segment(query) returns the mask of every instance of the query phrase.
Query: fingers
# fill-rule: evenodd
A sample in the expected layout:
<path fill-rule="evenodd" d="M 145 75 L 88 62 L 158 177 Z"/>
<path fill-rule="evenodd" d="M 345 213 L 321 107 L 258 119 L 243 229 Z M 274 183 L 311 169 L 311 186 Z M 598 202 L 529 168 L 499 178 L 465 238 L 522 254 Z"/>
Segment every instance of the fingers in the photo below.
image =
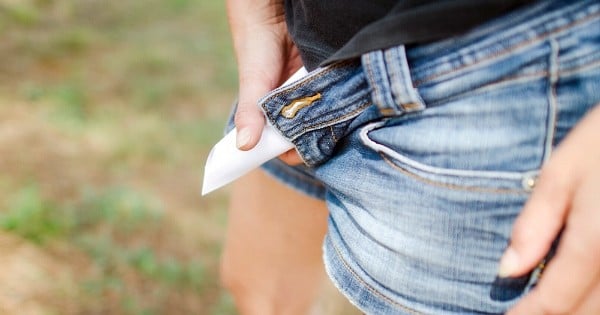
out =
<path fill-rule="evenodd" d="M 597 143 L 597 137 L 600 127 L 600 107 L 596 107 L 584 118 L 561 144 L 543 170 L 538 185 L 514 226 L 511 244 L 501 262 L 500 275 L 505 276 L 515 276 L 530 270 L 543 256 L 560 230 L 564 228 L 555 256 L 548 264 L 541 279 L 535 289 L 515 306 L 508 314 L 513 315 L 560 314 L 585 314 L 598 308 L 598 302 L 588 301 L 592 296 L 598 297 L 598 284 L 600 280 L 600 231 L 597 227 L 600 220 L 600 149 Z"/>
<path fill-rule="evenodd" d="M 555 257 L 548 265 L 537 287 L 530 295 L 525 297 L 509 314 L 574 314 L 581 304 L 586 308 L 598 308 L 598 302 L 587 301 L 600 280 L 600 231 L 597 227 L 600 217 L 600 170 L 589 175 L 586 180 L 582 182 L 573 201 L 572 209 Z"/>
<path fill-rule="evenodd" d="M 258 100 L 280 84 L 295 70 L 299 69 L 302 63 L 299 53 L 289 36 L 284 16 L 284 1 L 248 0 L 227 0 L 227 8 L 239 73 L 239 99 L 237 111 L 235 115 L 235 123 L 237 131 L 237 147 L 242 150 L 250 150 L 257 144 L 260 139 L 265 122 L 263 114 L 257 105 Z"/>
<path fill-rule="evenodd" d="M 257 105 L 257 101 L 262 95 L 266 94 L 269 90 L 264 91 L 259 87 L 251 86 L 252 90 L 244 93 L 240 92 L 240 96 L 236 113 L 234 118 L 237 131 L 236 142 L 238 149 L 243 150 L 248 150 L 254 147 L 260 139 L 265 122 L 264 115 Z"/>
<path fill-rule="evenodd" d="M 572 199 L 575 193 L 579 188 L 581 180 L 589 175 L 590 170 L 600 169 L 600 147 L 597 143 L 597 136 L 600 123 L 600 106 L 596 106 L 570 133 L 555 152 L 549 162 L 543 168 L 532 195 L 514 224 L 510 245 L 501 259 L 499 271 L 499 276 L 503 277 L 524 275 L 539 263 L 548 251 L 552 243 L 565 223 L 572 207 Z"/>
<path fill-rule="evenodd" d="M 260 0 L 251 1 L 227 0 L 229 18 L 239 72 L 239 100 L 235 120 L 237 132 L 236 144 L 239 149 L 248 150 L 254 147 L 260 139 L 265 121 L 262 111 L 258 108 L 257 101 L 275 87 L 282 74 L 282 70 L 285 63 L 284 48 L 287 29 L 282 17 L 283 11 L 283 3 L 279 1 L 275 2 Z"/>
<path fill-rule="evenodd" d="M 265 122 L 264 114 L 258 106 L 259 99 L 267 94 L 281 83 L 287 73 L 284 73 L 285 68 L 291 64 L 285 55 L 286 49 L 280 39 L 276 37 L 269 37 L 270 31 L 263 30 L 262 42 L 258 41 L 245 45 L 242 51 L 238 52 L 239 84 L 239 100 L 237 110 L 234 118 L 237 131 L 237 147 L 242 150 L 250 150 L 259 142 Z M 260 33 L 260 28 L 255 31 Z"/>
<path fill-rule="evenodd" d="M 510 245 L 502 257 L 498 273 L 500 277 L 512 277 L 524 275 L 538 265 L 549 250 L 554 240 L 563 226 L 570 198 L 570 177 L 562 173 L 567 170 L 560 168 L 555 168 L 553 163 L 543 170 L 539 177 L 534 191 L 514 225 Z"/>

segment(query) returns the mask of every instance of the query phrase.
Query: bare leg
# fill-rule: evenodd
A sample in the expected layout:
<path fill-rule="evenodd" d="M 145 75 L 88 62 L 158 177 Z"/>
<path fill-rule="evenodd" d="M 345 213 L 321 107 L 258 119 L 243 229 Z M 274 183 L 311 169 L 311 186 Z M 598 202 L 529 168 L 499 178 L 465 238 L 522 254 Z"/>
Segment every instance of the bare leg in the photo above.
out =
<path fill-rule="evenodd" d="M 229 220 L 221 269 L 222 282 L 232 293 L 240 313 L 245 315 L 294 314 L 308 314 L 316 301 L 317 295 L 322 292 L 325 276 L 322 258 L 321 246 L 326 229 L 327 210 L 323 202 L 300 194 L 284 186 L 260 171 L 255 171 L 234 183 L 229 213 Z"/>

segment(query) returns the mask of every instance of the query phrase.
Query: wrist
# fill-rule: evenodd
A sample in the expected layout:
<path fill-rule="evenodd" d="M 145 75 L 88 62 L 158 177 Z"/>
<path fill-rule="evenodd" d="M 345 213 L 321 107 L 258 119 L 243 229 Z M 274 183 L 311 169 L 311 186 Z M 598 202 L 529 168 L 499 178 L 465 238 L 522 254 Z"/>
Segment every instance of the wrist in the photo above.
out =
<path fill-rule="evenodd" d="M 229 23 L 233 33 L 249 33 L 251 29 L 258 27 L 271 27 L 275 25 L 285 24 L 284 0 L 227 0 L 227 11 Z"/>

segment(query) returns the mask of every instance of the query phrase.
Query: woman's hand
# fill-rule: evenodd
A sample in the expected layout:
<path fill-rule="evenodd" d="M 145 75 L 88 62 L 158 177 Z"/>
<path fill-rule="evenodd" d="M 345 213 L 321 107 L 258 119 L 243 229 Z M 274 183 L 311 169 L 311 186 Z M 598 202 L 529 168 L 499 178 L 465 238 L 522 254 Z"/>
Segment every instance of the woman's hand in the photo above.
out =
<path fill-rule="evenodd" d="M 239 79 L 239 97 L 238 106 L 235 116 L 235 123 L 237 131 L 237 147 L 242 150 L 252 149 L 260 139 L 265 122 L 264 115 L 257 105 L 258 100 L 272 90 L 277 87 L 303 65 L 297 50 L 290 38 L 285 21 L 283 0 L 228 0 L 227 4 L 229 21 L 238 63 Z M 300 159 L 293 150 L 281 156 L 289 162 L 294 162 Z"/>
<path fill-rule="evenodd" d="M 515 224 L 510 245 L 501 261 L 499 276 L 517 276 L 525 274 L 537 265 L 548 251 L 553 241 L 564 227 L 563 233 L 555 256 L 546 267 L 542 277 L 534 290 L 509 311 L 509 315 L 568 314 L 595 315 L 600 313 L 600 106 L 596 106 L 574 129 L 559 146 L 549 161 L 543 168 L 533 193 Z"/>

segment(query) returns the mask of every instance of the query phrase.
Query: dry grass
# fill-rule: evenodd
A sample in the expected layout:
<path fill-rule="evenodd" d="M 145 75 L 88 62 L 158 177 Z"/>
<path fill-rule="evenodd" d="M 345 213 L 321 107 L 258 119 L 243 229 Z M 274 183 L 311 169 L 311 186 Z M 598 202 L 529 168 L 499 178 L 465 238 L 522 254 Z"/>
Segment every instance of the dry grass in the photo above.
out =
<path fill-rule="evenodd" d="M 4 267 L 0 273 L 0 314 L 234 314 L 230 298 L 219 288 L 216 273 L 224 222 L 225 193 L 201 199 L 199 195 L 201 168 L 210 145 L 220 136 L 222 125 L 235 89 L 235 72 L 221 3 L 206 0 L 148 1 L 52 0 L 12 1 L 0 0 L 0 113 L 0 249 Z"/>

